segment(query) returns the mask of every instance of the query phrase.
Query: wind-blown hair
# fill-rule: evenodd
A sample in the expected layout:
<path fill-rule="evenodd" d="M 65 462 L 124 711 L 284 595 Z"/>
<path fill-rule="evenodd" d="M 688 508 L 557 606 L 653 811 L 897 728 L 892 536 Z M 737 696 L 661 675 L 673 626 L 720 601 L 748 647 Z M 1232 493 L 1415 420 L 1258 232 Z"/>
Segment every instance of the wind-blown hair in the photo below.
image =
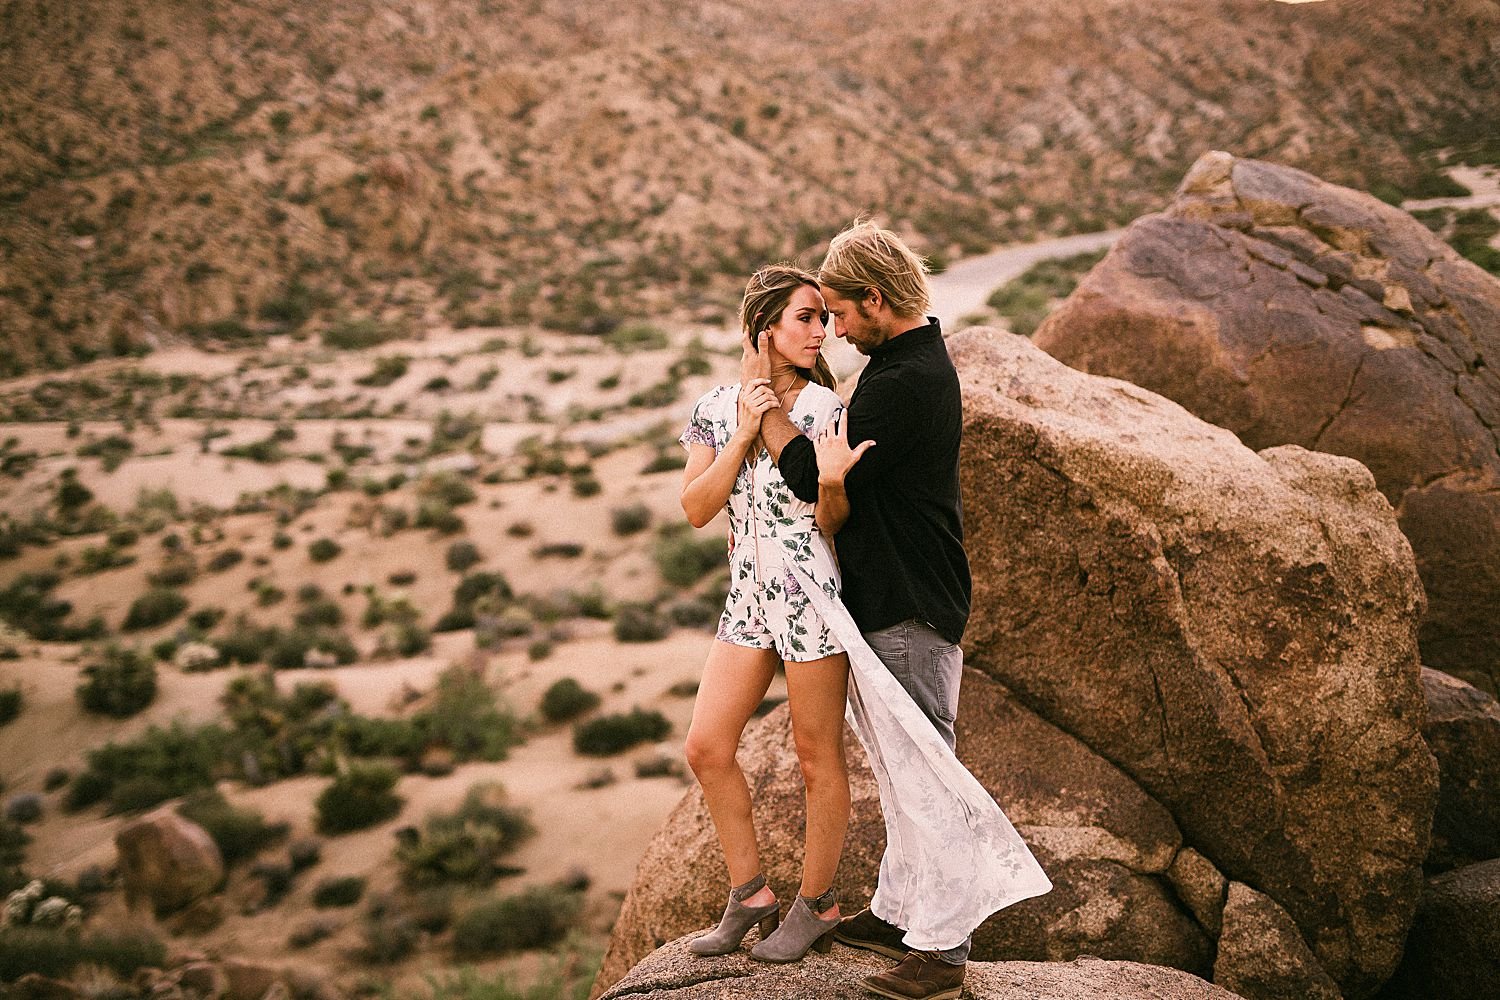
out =
<path fill-rule="evenodd" d="M 753 339 L 779 320 L 797 288 L 805 285 L 818 291 L 818 279 L 808 272 L 792 264 L 784 262 L 763 267 L 752 276 L 747 284 L 740 310 L 741 328 Z M 836 388 L 836 379 L 820 351 L 813 369 L 798 368 L 799 373 L 808 380 L 832 389 Z"/>
<path fill-rule="evenodd" d="M 862 302 L 870 288 L 878 289 L 897 317 L 908 319 L 925 317 L 930 308 L 929 270 L 926 260 L 912 251 L 894 232 L 878 227 L 867 219 L 857 219 L 851 226 L 832 240 L 816 278 L 820 283 L 856 303 Z"/>

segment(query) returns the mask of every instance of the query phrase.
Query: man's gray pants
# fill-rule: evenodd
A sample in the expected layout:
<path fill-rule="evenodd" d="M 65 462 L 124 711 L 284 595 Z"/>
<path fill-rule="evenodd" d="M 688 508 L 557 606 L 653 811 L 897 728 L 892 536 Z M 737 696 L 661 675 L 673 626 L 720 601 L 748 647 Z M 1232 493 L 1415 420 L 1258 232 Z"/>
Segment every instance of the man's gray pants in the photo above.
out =
<path fill-rule="evenodd" d="M 910 619 L 892 626 L 863 634 L 867 643 L 937 729 L 951 750 L 956 747 L 955 724 L 962 670 L 962 652 L 958 645 L 949 642 L 929 624 L 918 619 Z M 967 961 L 972 941 L 972 934 L 959 945 L 936 953 L 945 962 L 959 966 Z"/>

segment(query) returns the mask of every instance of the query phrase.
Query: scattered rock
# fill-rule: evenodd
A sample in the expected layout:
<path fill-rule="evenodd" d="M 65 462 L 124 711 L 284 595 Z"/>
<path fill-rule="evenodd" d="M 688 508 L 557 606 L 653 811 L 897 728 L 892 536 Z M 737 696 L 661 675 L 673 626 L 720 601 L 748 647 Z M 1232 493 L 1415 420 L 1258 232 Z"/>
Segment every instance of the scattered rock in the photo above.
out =
<path fill-rule="evenodd" d="M 601 1000 L 632 998 L 749 998 L 774 997 L 778 1000 L 868 1000 L 871 995 L 858 984 L 862 978 L 890 967 L 893 962 L 868 952 L 837 946 L 827 956 L 811 952 L 800 962 L 782 967 L 751 961 L 744 950 L 718 959 L 704 959 L 687 951 L 684 937 L 654 952 L 611 989 L 603 993 Z M 970 961 L 965 974 L 964 996 L 973 1000 L 1234 1000 L 1235 994 L 1182 971 L 1137 963 L 1081 958 L 1065 963 Z"/>
<path fill-rule="evenodd" d="M 1213 973 L 1214 982 L 1234 991 L 1249 1000 L 1341 1000 L 1340 991 L 1320 965 L 1285 910 L 1272 899 L 1238 882 L 1231 882 L 1223 914 L 1223 923 Z"/>
<path fill-rule="evenodd" d="M 1500 701 L 1447 673 L 1423 668 L 1421 676 L 1429 713 L 1422 732 L 1439 765 L 1439 789 L 1429 866 L 1444 868 L 1500 857 Z"/>
<path fill-rule="evenodd" d="M 1495 693 L 1500 672 L 1500 488 L 1500 282 L 1466 260 L 1410 215 L 1365 193 L 1337 186 L 1290 167 L 1210 152 L 1193 165 L 1167 212 L 1141 217 L 1035 334 L 1036 345 L 1076 369 L 1122 378 L 1175 400 L 1204 419 L 1236 432 L 1254 450 L 1290 443 L 1358 459 L 1370 469 L 1414 550 L 1430 603 L 1421 631 L 1422 660 Z"/>
<path fill-rule="evenodd" d="M 1256 886 L 1288 911 L 1322 964 L 1350 997 L 1368 996 L 1392 973 L 1419 895 L 1436 794 L 1435 765 L 1418 730 L 1423 713 L 1415 632 L 1425 602 L 1410 549 L 1367 468 L 1350 459 L 1287 446 L 1252 452 L 1230 433 L 1135 385 L 1071 370 L 1020 336 L 977 328 L 948 339 L 966 394 L 961 470 L 966 538 L 974 580 L 974 611 L 965 639 L 967 662 L 1007 687 L 1021 703 L 1120 768 L 1172 813 L 1186 841 L 1230 878 Z"/>
<path fill-rule="evenodd" d="M 132 907 L 142 900 L 150 901 L 158 918 L 166 916 L 217 890 L 223 881 L 225 870 L 220 850 L 205 830 L 168 808 L 162 808 L 122 826 L 115 836 L 127 901 Z"/>
<path fill-rule="evenodd" d="M 1493 997 L 1500 980 L 1500 860 L 1490 860 L 1438 875 L 1428 881 L 1406 948 L 1401 967 L 1381 995 L 1381 1000 L 1476 1000 L 1481 997 Z"/>

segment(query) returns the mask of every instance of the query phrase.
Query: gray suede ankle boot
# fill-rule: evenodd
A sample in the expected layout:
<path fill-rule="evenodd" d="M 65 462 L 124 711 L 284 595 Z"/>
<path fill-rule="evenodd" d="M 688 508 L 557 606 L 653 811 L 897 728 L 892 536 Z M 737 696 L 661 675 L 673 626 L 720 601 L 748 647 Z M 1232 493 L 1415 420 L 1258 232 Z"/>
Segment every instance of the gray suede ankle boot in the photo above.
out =
<path fill-rule="evenodd" d="M 758 893 L 767 883 L 762 873 L 746 883 L 731 889 L 727 906 L 719 924 L 715 929 L 689 942 L 688 950 L 702 956 L 724 955 L 736 950 L 751 926 L 759 922 L 762 939 L 766 938 L 777 928 L 779 921 L 779 901 L 774 901 L 761 907 L 748 907 L 742 901 Z"/>
<path fill-rule="evenodd" d="M 809 898 L 798 895 L 788 912 L 786 919 L 775 932 L 755 945 L 751 952 L 752 959 L 765 962 L 786 963 L 797 961 L 812 947 L 821 953 L 828 953 L 834 940 L 834 932 L 840 922 L 840 917 L 824 919 L 816 915 L 809 902 L 817 906 L 819 911 L 825 912 L 834 905 L 834 893 L 831 889 L 819 897 Z"/>

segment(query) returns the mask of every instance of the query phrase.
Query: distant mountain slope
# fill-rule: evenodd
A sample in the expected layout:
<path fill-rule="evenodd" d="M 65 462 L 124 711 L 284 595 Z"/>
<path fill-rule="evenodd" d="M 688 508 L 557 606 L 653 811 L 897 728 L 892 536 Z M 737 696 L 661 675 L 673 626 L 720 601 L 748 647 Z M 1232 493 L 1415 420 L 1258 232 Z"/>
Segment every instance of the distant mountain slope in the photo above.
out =
<path fill-rule="evenodd" d="M 0 7 L 0 373 L 61 364 L 177 336 L 235 339 L 361 317 L 392 325 L 537 322 L 586 331 L 644 312 L 723 313 L 752 266 L 778 256 L 808 255 L 858 212 L 875 212 L 941 258 L 1029 235 L 1115 225 L 1162 204 L 1187 165 L 1207 147 L 1299 165 L 1337 182 L 1394 193 L 1427 190 L 1430 149 L 1499 135 L 1500 4 L 1475 0 L 1338 1 L 1292 6 L 1258 0 L 1068 0 L 1032 6 L 929 0 L 918 17 L 896 0 L 807 5 L 789 0 L 591 4 L 574 0 L 145 2 L 12 0 Z"/>

